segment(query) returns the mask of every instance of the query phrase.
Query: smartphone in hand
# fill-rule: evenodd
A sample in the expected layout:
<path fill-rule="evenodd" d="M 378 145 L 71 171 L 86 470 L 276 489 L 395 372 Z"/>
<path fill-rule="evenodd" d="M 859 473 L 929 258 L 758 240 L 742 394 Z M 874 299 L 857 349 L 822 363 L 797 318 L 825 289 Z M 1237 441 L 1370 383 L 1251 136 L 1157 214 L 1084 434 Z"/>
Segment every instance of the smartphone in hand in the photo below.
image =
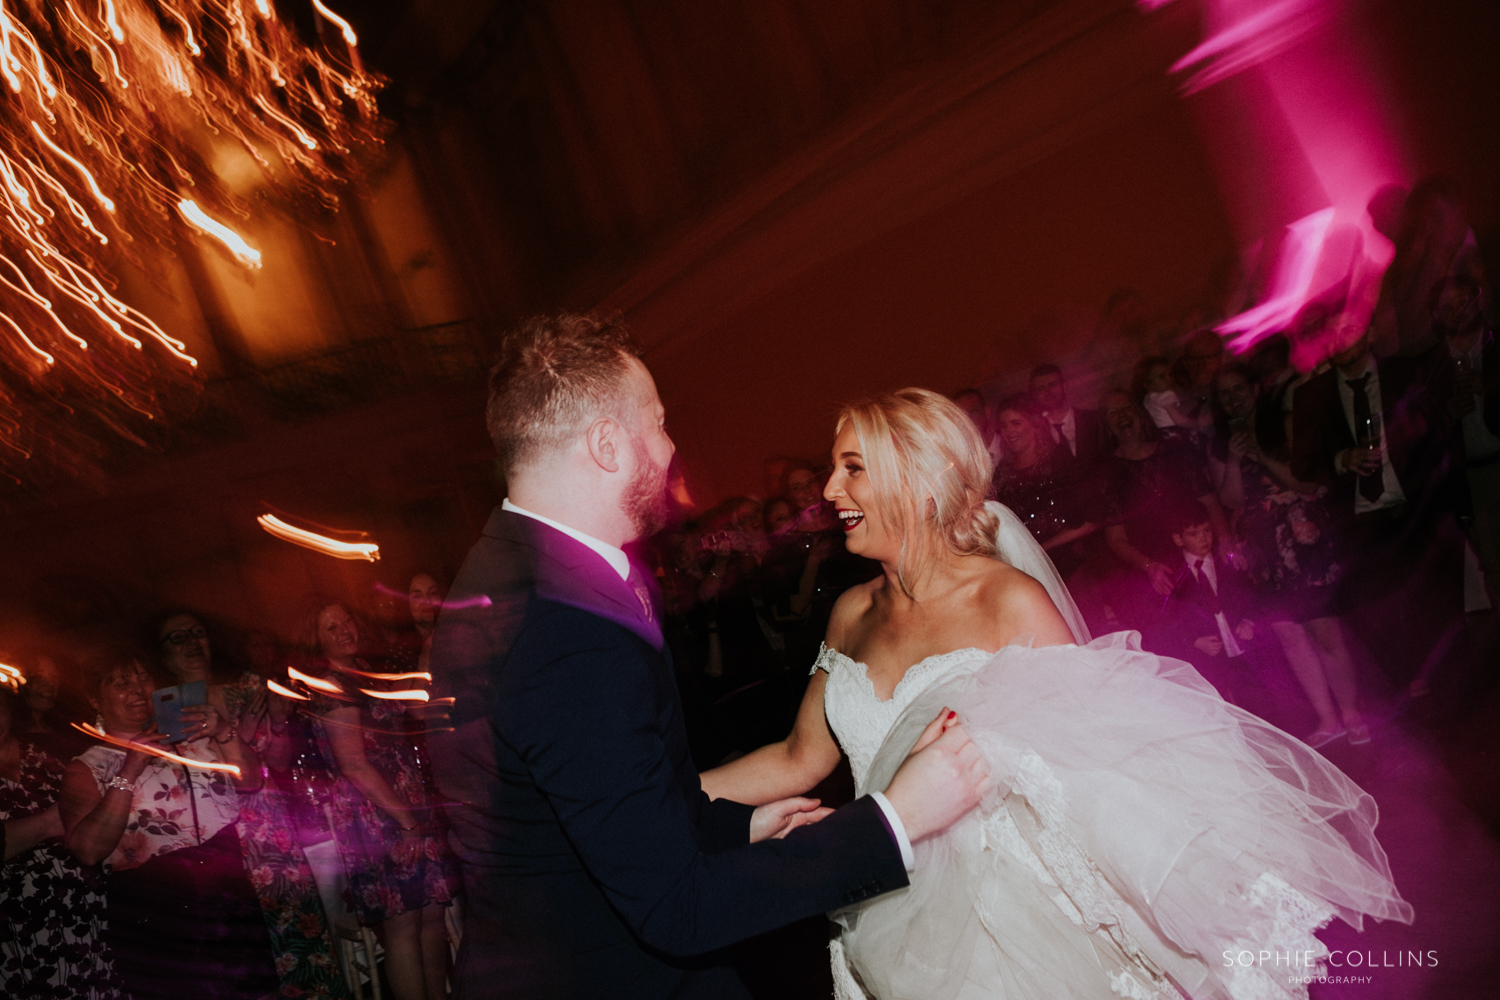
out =
<path fill-rule="evenodd" d="M 157 728 L 159 732 L 166 734 L 170 743 L 181 743 L 187 739 L 182 718 L 182 710 L 189 707 L 200 706 L 206 703 L 207 683 L 201 680 L 154 690 L 151 695 Z"/>

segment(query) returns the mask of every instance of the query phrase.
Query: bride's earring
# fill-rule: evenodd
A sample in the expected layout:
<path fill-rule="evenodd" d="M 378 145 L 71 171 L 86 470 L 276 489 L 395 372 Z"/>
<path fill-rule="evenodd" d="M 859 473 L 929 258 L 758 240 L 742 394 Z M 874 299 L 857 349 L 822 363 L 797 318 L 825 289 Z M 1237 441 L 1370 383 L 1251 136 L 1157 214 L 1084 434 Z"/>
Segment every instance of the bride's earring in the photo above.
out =
<path fill-rule="evenodd" d="M 101 713 L 97 714 L 95 726 L 101 732 L 105 732 L 105 721 Z"/>

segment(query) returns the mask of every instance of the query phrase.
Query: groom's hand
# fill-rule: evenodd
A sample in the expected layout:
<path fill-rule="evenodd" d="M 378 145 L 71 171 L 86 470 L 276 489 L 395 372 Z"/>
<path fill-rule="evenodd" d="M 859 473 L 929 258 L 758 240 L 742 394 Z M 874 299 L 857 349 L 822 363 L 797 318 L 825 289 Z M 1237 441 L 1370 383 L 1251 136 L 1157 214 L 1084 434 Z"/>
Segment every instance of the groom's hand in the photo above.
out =
<path fill-rule="evenodd" d="M 900 818 L 909 840 L 914 843 L 947 828 L 974 808 L 993 786 L 982 756 L 952 713 L 945 709 L 926 729 L 884 793 Z"/>
<path fill-rule="evenodd" d="M 768 839 L 781 839 L 797 827 L 818 822 L 833 812 L 832 808 L 820 807 L 820 800 L 802 797 L 794 797 L 769 803 L 755 809 L 751 819 L 749 843 L 755 843 Z"/>

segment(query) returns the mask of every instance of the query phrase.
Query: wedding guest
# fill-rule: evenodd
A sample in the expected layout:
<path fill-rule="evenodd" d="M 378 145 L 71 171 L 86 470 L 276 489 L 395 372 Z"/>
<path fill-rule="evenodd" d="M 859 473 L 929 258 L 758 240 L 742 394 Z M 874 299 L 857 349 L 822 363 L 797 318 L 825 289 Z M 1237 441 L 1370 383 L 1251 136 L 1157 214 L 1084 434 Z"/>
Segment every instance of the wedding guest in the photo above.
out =
<path fill-rule="evenodd" d="M 1206 426 L 1199 414 L 1189 412 L 1182 406 L 1170 376 L 1170 363 L 1163 356 L 1148 356 L 1138 361 L 1132 374 L 1131 395 L 1138 399 L 1163 437 L 1186 439 Z"/>
<path fill-rule="evenodd" d="M 16 725 L 17 730 L 52 756 L 64 761 L 71 759 L 90 745 L 90 741 L 69 724 L 69 717 L 77 715 L 76 707 L 71 710 L 64 707 L 63 676 L 77 674 L 71 663 L 53 650 L 34 650 L 22 658 L 30 667 L 24 671 L 28 682 L 20 689 L 24 710 Z"/>
<path fill-rule="evenodd" d="M 424 783 L 422 763 L 409 736 L 404 702 L 379 696 L 411 687 L 409 681 L 385 681 L 368 676 L 375 672 L 360 654 L 364 628 L 340 602 L 315 597 L 308 602 L 302 626 L 303 644 L 309 655 L 305 672 L 343 691 L 338 695 L 313 687 L 314 728 L 322 757 L 332 763 L 339 778 L 331 796 L 335 838 L 348 878 L 349 892 L 359 924 L 380 928 L 385 948 L 385 970 L 397 1000 L 439 1000 L 444 996 L 449 957 L 444 908 L 451 904 L 456 884 L 440 821 L 431 806 Z"/>
<path fill-rule="evenodd" d="M 1282 409 L 1283 398 L 1299 373 L 1291 363 L 1291 342 L 1284 333 L 1277 333 L 1266 337 L 1256 343 L 1245 363 L 1267 406 L 1278 411 Z"/>
<path fill-rule="evenodd" d="M 347 987 L 337 965 L 332 940 L 311 868 L 294 833 L 296 826 L 289 798 L 295 792 L 276 781 L 291 753 L 290 733 L 269 716 L 268 693 L 263 678 L 246 670 L 229 679 L 219 679 L 231 671 L 215 671 L 214 643 L 200 616 L 183 612 L 160 615 L 153 633 L 161 664 L 176 685 L 204 681 L 209 702 L 230 725 L 229 747 L 238 747 L 231 761 L 259 771 L 265 762 L 264 780 L 257 789 L 240 789 L 237 828 L 246 870 L 251 873 L 276 958 L 282 996 L 324 995 L 334 997 L 346 995 Z"/>
<path fill-rule="evenodd" d="M 1485 316 L 1486 297 L 1480 284 L 1468 275 L 1458 275 L 1436 289 L 1433 322 L 1445 341 L 1453 374 L 1453 395 L 1448 407 L 1457 424 L 1453 437 L 1454 462 L 1463 470 L 1458 499 L 1489 590 L 1492 607 L 1500 608 L 1500 418 L 1500 348 Z"/>
<path fill-rule="evenodd" d="M 107 916 L 102 882 L 97 873 L 82 866 L 62 845 L 63 827 L 58 808 L 65 765 L 20 729 L 28 711 L 21 698 L 0 686 L 0 821 L 3 825 L 3 863 L 0 867 L 0 995 L 15 999 L 84 997 L 90 1000 L 127 1000 L 104 937 Z"/>
<path fill-rule="evenodd" d="M 1419 181 L 1403 199 L 1400 192 L 1383 189 L 1376 196 L 1389 195 L 1388 204 L 1380 206 L 1374 198 L 1369 207 L 1372 220 L 1384 216 L 1384 225 L 1395 246 L 1395 254 L 1383 276 L 1379 298 L 1371 324 L 1371 335 L 1381 355 L 1416 356 L 1442 340 L 1433 323 L 1430 295 L 1433 288 L 1464 273 L 1477 280 L 1480 271 L 1475 236 L 1467 221 L 1458 184 L 1450 177 L 1430 176 Z"/>
<path fill-rule="evenodd" d="M 1166 512 L 1198 502 L 1203 508 L 1222 546 L 1230 543 L 1228 525 L 1199 455 L 1180 442 L 1163 440 L 1142 408 L 1124 391 L 1109 392 L 1102 401 L 1106 423 L 1116 447 L 1105 469 L 1104 492 L 1109 511 L 1104 532 L 1107 545 L 1123 566 L 1139 572 L 1160 598 L 1171 594 L 1173 574 L 1168 562 L 1178 553 L 1166 521 Z M 1124 606 L 1138 605 L 1141 594 L 1131 595 L 1136 588 L 1126 581 L 1118 581 L 1114 595 Z"/>
<path fill-rule="evenodd" d="M 1004 457 L 994 471 L 993 491 L 997 500 L 1013 510 L 1052 558 L 1060 573 L 1066 577 L 1078 569 L 1085 557 L 1082 541 L 1097 530 L 1103 515 L 1090 497 L 1092 490 L 1082 474 L 1081 466 L 1064 445 L 1054 442 L 1046 422 L 1027 395 L 1013 393 L 998 404 L 996 422 L 1004 448 Z"/>
<path fill-rule="evenodd" d="M 238 743 L 230 723 L 211 703 L 182 709 L 187 740 L 170 746 L 172 753 L 208 767 L 189 766 L 164 759 L 151 751 L 165 747 L 167 735 L 156 731 L 151 694 L 157 685 L 137 654 L 120 646 L 95 652 L 84 665 L 84 687 L 102 732 L 141 745 L 128 751 L 109 744 L 95 745 L 66 766 L 59 805 L 67 849 L 84 865 L 103 865 L 109 921 L 105 937 L 126 991 L 137 1000 L 176 1000 L 181 997 L 256 1000 L 277 989 L 278 979 L 271 945 L 254 886 L 247 877 L 235 823 L 240 812 L 235 787 L 254 789 L 261 780 L 259 769 L 242 765 L 237 779 L 220 769 Z"/>
<path fill-rule="evenodd" d="M 710 678 L 723 678 L 724 688 L 733 689 L 771 674 L 781 666 L 780 658 L 760 620 L 761 587 L 760 568 L 766 553 L 765 535 L 761 530 L 761 505 L 747 497 L 732 497 L 704 517 L 704 546 L 713 559 L 700 585 L 698 596 L 707 616 L 710 643 L 707 673 Z"/>
<path fill-rule="evenodd" d="M 1277 555 L 1266 582 L 1268 597 L 1263 602 L 1271 627 L 1319 720 L 1315 731 L 1303 740 L 1317 748 L 1346 735 L 1351 744 L 1365 744 L 1371 737 L 1360 711 L 1360 695 L 1355 668 L 1339 618 L 1329 613 L 1335 586 L 1344 573 L 1322 497 L 1300 497 L 1289 505 L 1275 527 L 1274 543 Z"/>
<path fill-rule="evenodd" d="M 766 501 L 762 509 L 764 533 L 768 536 L 774 536 L 781 532 L 792 521 L 794 514 L 791 503 L 787 498 L 780 496 L 774 496 Z"/>
<path fill-rule="evenodd" d="M 1254 667 L 1247 662 L 1246 654 L 1256 636 L 1254 594 L 1244 573 L 1214 553 L 1214 531 L 1202 507 L 1194 504 L 1167 513 L 1178 555 L 1168 566 L 1173 572 L 1173 587 L 1146 633 L 1147 645 L 1155 651 L 1192 662 L 1225 699 L 1246 708 L 1253 708 L 1251 688 L 1259 688 Z"/>
<path fill-rule="evenodd" d="M 1219 336 L 1209 328 L 1193 334 L 1184 345 L 1182 354 L 1175 365 L 1173 374 L 1178 392 L 1179 404 L 1190 414 L 1205 414 L 1210 410 L 1213 378 L 1225 360 L 1225 347 Z"/>
<path fill-rule="evenodd" d="M 999 462 L 1002 448 L 997 429 L 983 395 L 976 388 L 964 388 L 953 394 L 952 399 L 966 414 L 975 425 L 993 461 Z"/>
<path fill-rule="evenodd" d="M 412 623 L 421 642 L 414 668 L 420 672 L 429 672 L 431 644 L 437 621 L 446 592 L 446 587 L 435 573 L 415 572 L 409 579 L 407 590 L 408 608 Z"/>
<path fill-rule="evenodd" d="M 1445 386 L 1442 378 L 1448 350 L 1440 343 L 1416 357 L 1373 358 L 1368 332 L 1346 329 L 1337 333 L 1331 367 L 1295 390 L 1291 471 L 1299 480 L 1327 485 L 1330 510 L 1346 540 L 1347 575 L 1338 584 L 1331 613 L 1341 614 L 1384 598 L 1403 582 L 1425 554 L 1445 490 L 1450 428 L 1451 377 Z"/>
<path fill-rule="evenodd" d="M 812 463 L 801 460 L 792 460 L 786 472 L 786 495 L 792 502 L 803 530 L 820 531 L 832 526 L 832 518 L 821 494 L 823 479 L 822 471 Z"/>
<path fill-rule="evenodd" d="M 1029 381 L 1029 392 L 1047 423 L 1054 443 L 1065 443 L 1070 454 L 1086 468 L 1090 468 L 1102 461 L 1107 454 L 1105 430 L 1098 411 L 1076 408 L 1070 403 L 1065 380 L 1061 369 L 1056 364 L 1044 363 L 1033 368 Z"/>
<path fill-rule="evenodd" d="M 1264 583 L 1276 559 L 1275 528 L 1290 504 L 1324 491 L 1315 484 L 1303 482 L 1290 472 L 1290 452 L 1281 433 L 1280 414 L 1260 406 L 1259 390 L 1249 369 L 1236 363 L 1222 367 L 1215 377 L 1214 435 L 1207 452 L 1210 481 L 1222 506 L 1231 514 L 1236 535 L 1243 541 L 1252 574 Z"/>
<path fill-rule="evenodd" d="M 786 488 L 786 479 L 787 473 L 794 461 L 789 455 L 773 455 L 763 461 L 763 490 L 765 496 L 770 497 L 784 495 Z"/>

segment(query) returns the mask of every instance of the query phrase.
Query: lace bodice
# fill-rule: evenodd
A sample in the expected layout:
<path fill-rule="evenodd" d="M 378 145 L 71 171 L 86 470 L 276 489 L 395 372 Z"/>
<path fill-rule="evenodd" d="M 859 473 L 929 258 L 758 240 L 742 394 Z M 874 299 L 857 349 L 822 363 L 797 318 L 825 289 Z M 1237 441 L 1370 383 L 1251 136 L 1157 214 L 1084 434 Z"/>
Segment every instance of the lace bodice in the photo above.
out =
<path fill-rule="evenodd" d="M 996 655 L 980 648 L 967 648 L 928 657 L 910 667 L 897 684 L 890 700 L 881 700 L 877 695 L 866 666 L 823 644 L 812 671 L 824 670 L 829 676 L 824 695 L 825 714 L 837 739 L 849 759 L 856 787 L 861 795 L 872 763 L 889 730 L 907 706 L 935 681 L 963 669 L 978 669 Z"/>

